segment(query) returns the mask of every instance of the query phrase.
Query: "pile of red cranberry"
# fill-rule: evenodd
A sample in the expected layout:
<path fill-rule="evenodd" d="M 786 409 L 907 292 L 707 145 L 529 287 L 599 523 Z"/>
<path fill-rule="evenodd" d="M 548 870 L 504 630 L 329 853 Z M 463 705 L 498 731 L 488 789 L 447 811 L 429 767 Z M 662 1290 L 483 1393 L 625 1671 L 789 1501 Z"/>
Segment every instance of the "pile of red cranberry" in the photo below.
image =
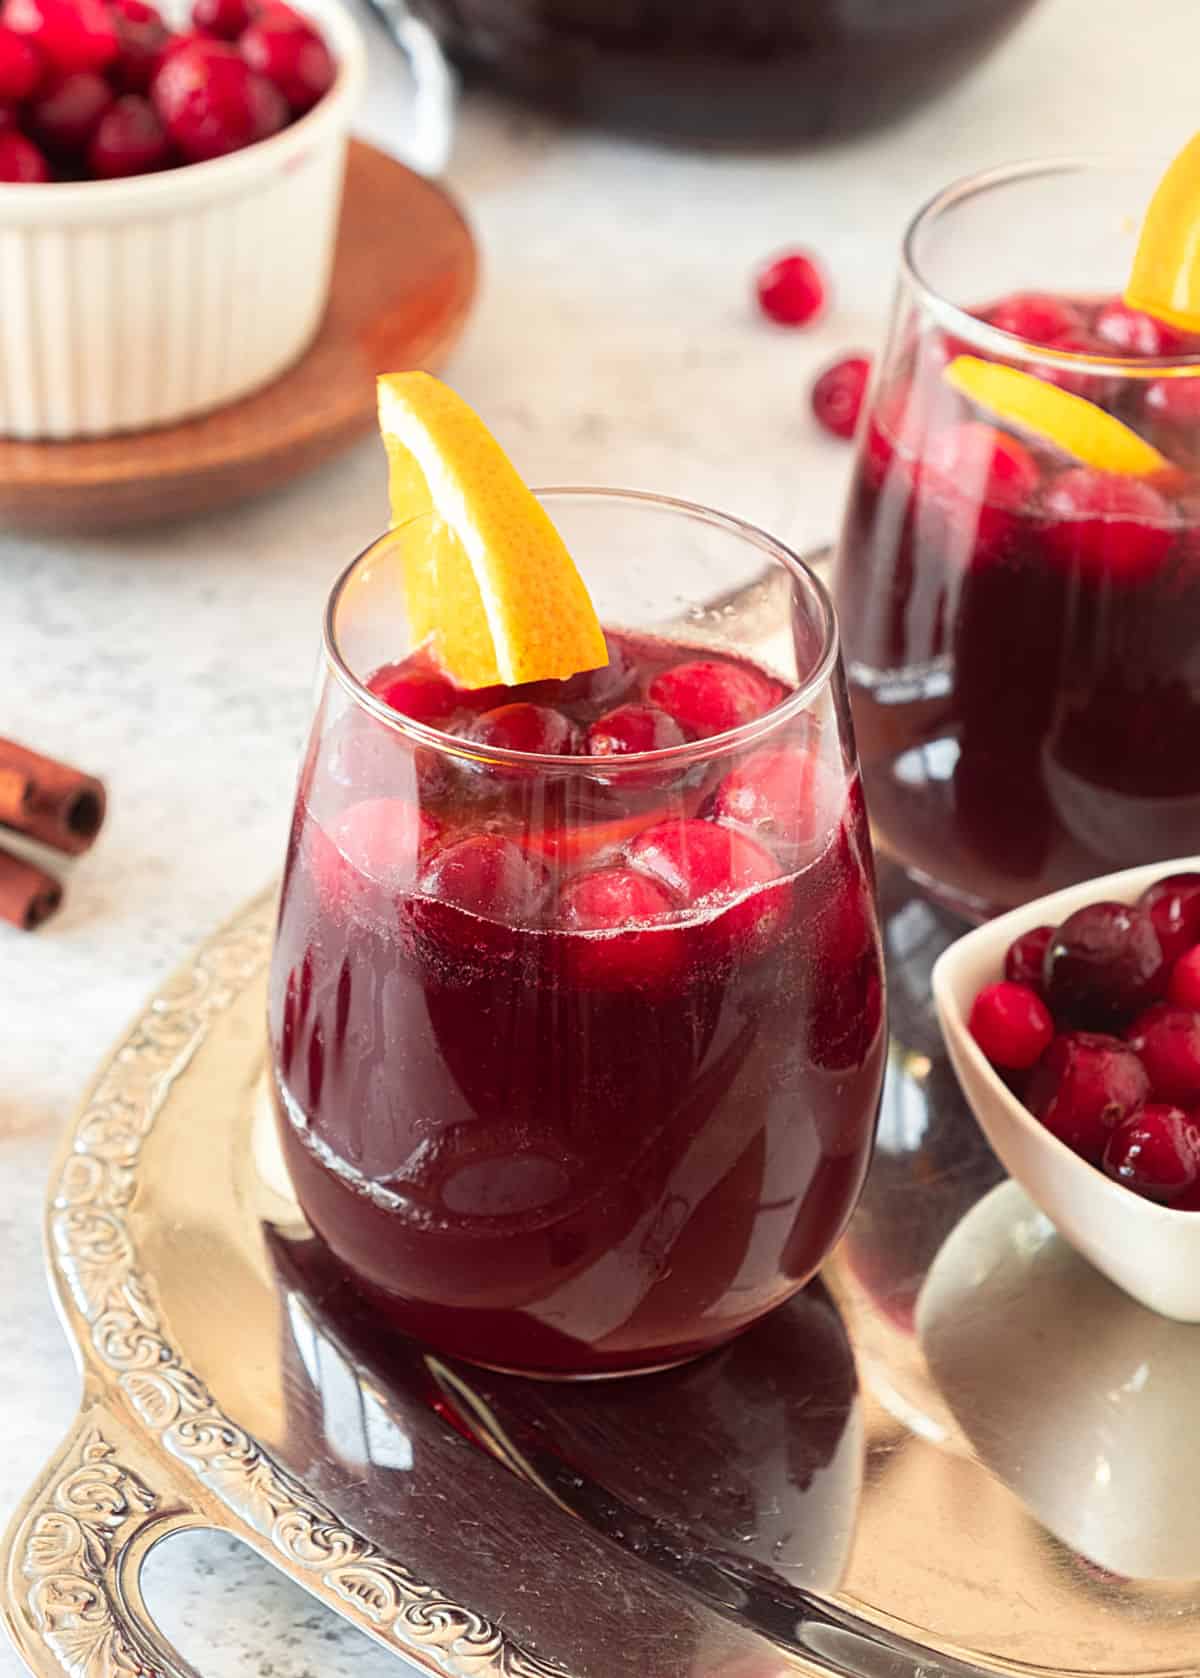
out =
<path fill-rule="evenodd" d="M 1043 1125 L 1080 1156 L 1139 1195 L 1184 1210 L 1200 1211 L 1200 873 L 1181 873 L 1156 881 L 1133 906 L 1105 900 L 1086 905 L 1057 927 L 1040 926 L 1018 938 L 1006 952 L 1004 980 L 984 987 L 974 999 L 968 1027 L 985 1055 Z"/>
<path fill-rule="evenodd" d="M 174 34 L 149 0 L 4 0 L 0 15 L 0 182 L 19 183 L 128 177 L 219 157 L 271 136 L 311 108 L 332 86 L 337 66 L 313 23 L 279 0 L 194 0 L 190 30 Z"/>

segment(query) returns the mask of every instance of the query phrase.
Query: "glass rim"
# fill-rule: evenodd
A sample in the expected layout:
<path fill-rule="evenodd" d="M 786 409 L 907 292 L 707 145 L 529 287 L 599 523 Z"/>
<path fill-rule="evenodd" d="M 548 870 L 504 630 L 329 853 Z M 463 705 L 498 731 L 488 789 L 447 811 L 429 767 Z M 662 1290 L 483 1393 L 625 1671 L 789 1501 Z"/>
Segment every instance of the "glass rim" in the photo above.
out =
<path fill-rule="evenodd" d="M 926 276 L 916 254 L 916 244 L 924 229 L 965 200 L 994 189 L 1055 174 L 1129 174 L 1138 170 L 1163 172 L 1162 160 L 1115 155 L 1066 154 L 1015 161 L 995 166 L 953 180 L 926 200 L 909 221 L 901 240 L 901 273 L 930 315 L 954 336 L 999 357 L 1022 357 L 1044 363 L 1130 379 L 1158 377 L 1166 371 L 1200 369 L 1200 352 L 1153 357 L 1126 357 L 1053 349 L 986 323 L 943 294 Z"/>
<path fill-rule="evenodd" d="M 830 685 L 840 651 L 838 624 L 828 588 L 804 558 L 759 526 L 697 503 L 650 492 L 595 486 L 567 485 L 534 488 L 532 493 L 544 504 L 558 500 L 595 500 L 640 505 L 686 516 L 746 541 L 783 566 L 793 579 L 810 590 L 819 611 L 820 646 L 807 675 L 776 705 L 750 721 L 709 737 L 651 751 L 614 755 L 553 755 L 480 745 L 403 715 L 390 707 L 356 675 L 339 646 L 335 616 L 344 591 L 360 567 L 390 538 L 433 514 L 420 515 L 377 536 L 348 563 L 332 584 L 323 617 L 322 650 L 326 666 L 354 703 L 392 731 L 444 755 L 565 775 L 590 771 L 612 779 L 629 772 L 677 764 L 688 765 L 749 744 L 801 713 L 813 698 Z"/>

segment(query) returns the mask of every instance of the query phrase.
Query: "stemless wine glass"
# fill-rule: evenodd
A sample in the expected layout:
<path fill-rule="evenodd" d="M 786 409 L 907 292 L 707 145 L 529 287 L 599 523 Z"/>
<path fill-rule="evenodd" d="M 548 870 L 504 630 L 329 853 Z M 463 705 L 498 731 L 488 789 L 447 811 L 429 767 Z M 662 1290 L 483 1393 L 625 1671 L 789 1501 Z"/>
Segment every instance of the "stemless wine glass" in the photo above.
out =
<path fill-rule="evenodd" d="M 883 1060 L 882 977 L 871 862 L 832 609 L 820 584 L 788 550 L 758 530 L 699 507 L 631 493 L 566 489 L 541 496 L 581 569 L 608 634 L 609 666 L 566 681 L 471 693 L 455 689 L 410 639 L 399 583 L 406 553 L 429 536 L 421 518 L 376 541 L 337 581 L 327 610 L 322 690 L 298 792 L 271 982 L 270 1025 L 281 1136 L 296 1191 L 312 1225 L 389 1324 L 443 1351 L 498 1368 L 566 1378 L 668 1366 L 724 1341 L 794 1292 L 816 1272 L 847 1220 L 860 1190 L 873 1138 Z M 540 734 L 540 752 L 496 746 L 498 709 L 515 703 Z M 693 729 L 641 708 L 648 685 L 666 679 Z M 659 748 L 604 756 L 603 741 L 641 721 Z"/>
<path fill-rule="evenodd" d="M 996 171 L 948 188 L 918 215 L 906 236 L 893 326 L 863 429 L 834 581 L 875 840 L 923 884 L 969 915 L 981 916 L 1114 869 L 1200 849 L 1200 340 L 1127 308 L 1119 301 L 1157 169 L 1045 161 Z M 1086 399 L 1140 434 L 1165 457 L 1159 471 L 1099 472 L 964 399 L 946 378 L 947 362 L 963 355 L 1006 364 Z"/>

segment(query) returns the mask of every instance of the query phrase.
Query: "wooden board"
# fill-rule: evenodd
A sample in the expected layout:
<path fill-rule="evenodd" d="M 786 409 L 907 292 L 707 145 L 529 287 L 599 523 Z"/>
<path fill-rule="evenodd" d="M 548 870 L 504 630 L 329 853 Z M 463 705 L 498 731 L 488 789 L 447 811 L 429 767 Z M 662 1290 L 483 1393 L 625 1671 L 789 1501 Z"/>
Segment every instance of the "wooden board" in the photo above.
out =
<path fill-rule="evenodd" d="M 185 517 L 275 488 L 335 455 L 375 423 L 375 374 L 414 365 L 435 369 L 452 349 L 464 324 L 476 288 L 477 264 L 475 244 L 462 214 L 444 190 L 364 142 L 351 142 L 330 301 L 321 328 L 307 352 L 283 375 L 245 399 L 183 424 L 116 437 L 75 442 L 24 442 L 0 438 L 0 527 L 49 534 L 95 532 Z"/>

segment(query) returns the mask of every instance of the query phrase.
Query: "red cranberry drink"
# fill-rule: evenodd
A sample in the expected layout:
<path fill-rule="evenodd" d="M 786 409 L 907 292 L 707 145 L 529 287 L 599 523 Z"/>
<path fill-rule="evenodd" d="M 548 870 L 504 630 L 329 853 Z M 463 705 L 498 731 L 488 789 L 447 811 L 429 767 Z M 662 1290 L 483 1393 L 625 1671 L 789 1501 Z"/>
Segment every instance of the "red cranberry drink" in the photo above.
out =
<path fill-rule="evenodd" d="M 894 338 L 872 393 L 838 557 L 835 592 L 843 627 L 855 722 L 877 839 L 920 880 L 969 914 L 985 914 L 1118 867 L 1200 850 L 1200 334 L 1129 305 L 1116 290 L 1131 249 L 1116 244 L 1114 205 L 1145 203 L 1143 177 L 1053 165 L 1014 170 L 947 192 L 913 224 Z M 995 279 L 1064 271 L 1076 278 L 1073 288 L 1000 291 Z M 1087 292 L 1077 282 L 1090 271 L 1112 288 Z"/>
<path fill-rule="evenodd" d="M 327 679 L 300 784 L 271 986 L 271 1030 L 285 1158 L 310 1222 L 390 1324 L 442 1350 L 498 1367 L 562 1376 L 612 1373 L 674 1364 L 727 1339 L 801 1286 L 822 1262 L 854 1207 L 868 1160 L 880 1088 L 883 1045 L 882 981 L 867 833 L 845 722 L 830 616 L 817 584 L 775 543 L 711 514 L 649 499 L 579 492 L 546 498 L 598 603 L 625 598 L 627 627 L 606 630 L 608 665 L 573 677 L 482 691 L 460 688 L 424 645 L 405 653 L 406 624 L 395 608 L 394 567 L 413 524 L 367 551 L 336 588 L 328 617 Z M 667 632 L 659 618 L 702 553 L 707 589 L 773 569 L 777 590 L 755 597 L 754 628 L 735 605 Z"/>

